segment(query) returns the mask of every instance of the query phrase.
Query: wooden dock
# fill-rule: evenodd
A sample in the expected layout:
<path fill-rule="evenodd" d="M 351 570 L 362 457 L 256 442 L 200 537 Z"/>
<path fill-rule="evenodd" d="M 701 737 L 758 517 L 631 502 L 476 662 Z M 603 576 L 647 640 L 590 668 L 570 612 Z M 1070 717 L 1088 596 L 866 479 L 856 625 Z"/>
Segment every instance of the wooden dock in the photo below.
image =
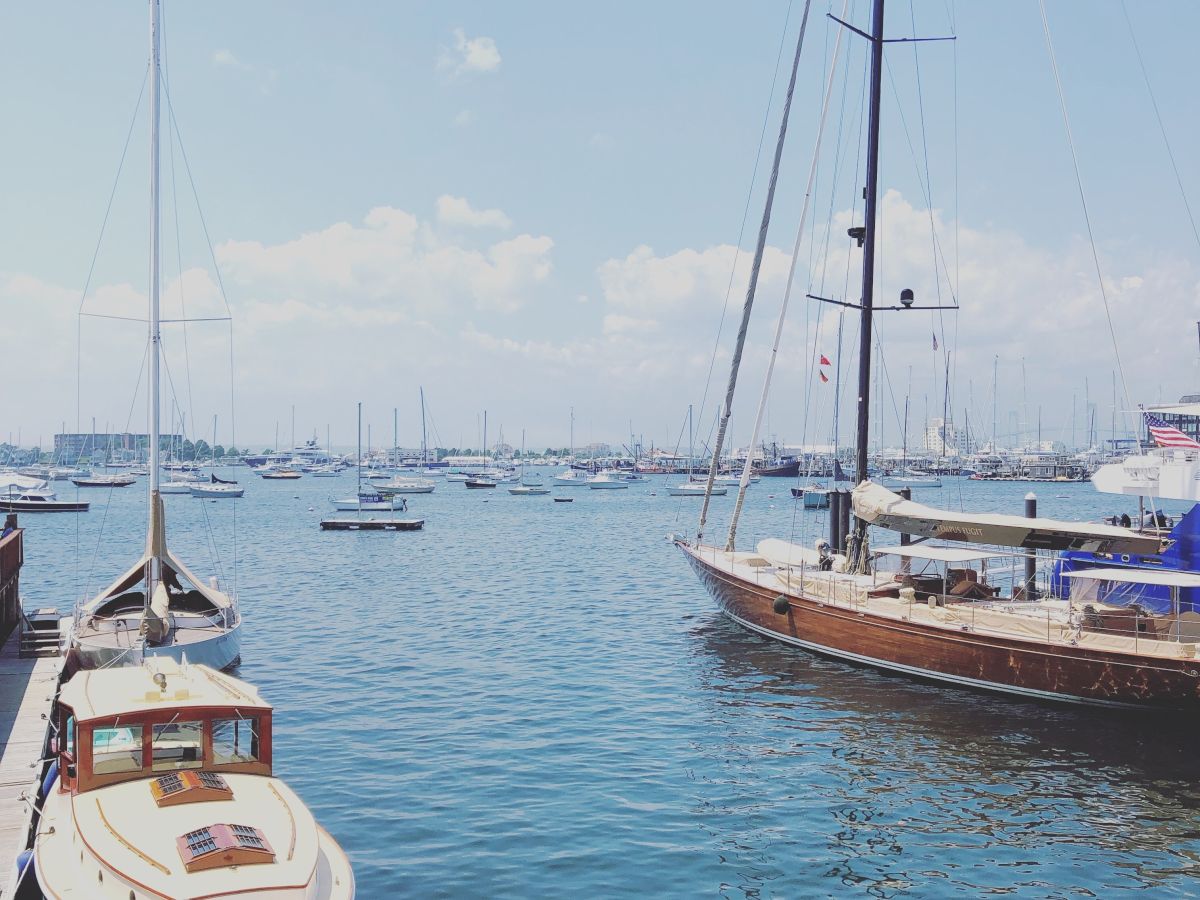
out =
<path fill-rule="evenodd" d="M 424 519 L 397 519 L 393 518 L 383 519 L 370 518 L 364 519 L 348 517 L 322 520 L 320 526 L 322 530 L 349 531 L 367 530 L 382 531 L 410 531 L 422 529 L 424 523 Z"/>
<path fill-rule="evenodd" d="M 57 688 L 62 659 L 58 657 L 20 658 L 19 653 L 20 627 L 14 629 L 0 651 L 0 738 L 4 742 L 0 754 L 0 896 L 8 898 L 8 883 L 16 855 L 27 847 L 31 819 L 31 802 L 20 798 L 23 793 L 32 799 L 37 794 L 39 777 L 43 767 L 39 764 L 45 745 L 50 713 Z"/>

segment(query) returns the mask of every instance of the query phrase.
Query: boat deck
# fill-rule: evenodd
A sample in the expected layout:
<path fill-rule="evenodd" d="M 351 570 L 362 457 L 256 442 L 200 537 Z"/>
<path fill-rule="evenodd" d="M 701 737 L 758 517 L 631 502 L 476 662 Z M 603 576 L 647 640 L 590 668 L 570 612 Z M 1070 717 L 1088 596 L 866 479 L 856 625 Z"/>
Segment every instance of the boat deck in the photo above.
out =
<path fill-rule="evenodd" d="M 117 618 L 96 620 L 96 627 L 81 629 L 78 635 L 79 641 L 90 647 L 124 650 L 134 646 L 140 646 L 141 613 L 134 615 L 124 615 Z M 171 643 L 181 645 L 196 644 L 212 639 L 214 634 L 224 632 L 227 628 L 214 624 L 208 616 L 194 615 L 172 611 Z"/>
<path fill-rule="evenodd" d="M 1164 635 L 1114 633 L 1082 628 L 1072 620 L 1071 603 L 1056 600 L 1014 601 L 1000 598 L 984 602 L 959 602 L 944 596 L 940 605 L 876 593 L 882 586 L 875 576 L 822 571 L 800 566 L 777 566 L 757 552 L 728 552 L 705 546 L 697 557 L 745 581 L 773 590 L 781 590 L 826 605 L 901 622 L 910 622 L 950 632 L 970 631 L 983 635 L 1063 646 L 1081 646 L 1097 650 L 1168 659 L 1191 659 L 1197 657 L 1197 642 L 1186 630 L 1181 639 Z"/>
<path fill-rule="evenodd" d="M 0 895 L 7 897 L 13 860 L 27 846 L 32 812 L 31 803 L 21 800 L 22 793 L 35 797 L 42 768 L 37 762 L 42 758 L 51 709 L 56 692 L 62 659 L 54 657 L 19 658 L 19 629 L 15 629 L 0 651 L 0 733 L 3 737 L 3 749 L 0 755 Z"/>

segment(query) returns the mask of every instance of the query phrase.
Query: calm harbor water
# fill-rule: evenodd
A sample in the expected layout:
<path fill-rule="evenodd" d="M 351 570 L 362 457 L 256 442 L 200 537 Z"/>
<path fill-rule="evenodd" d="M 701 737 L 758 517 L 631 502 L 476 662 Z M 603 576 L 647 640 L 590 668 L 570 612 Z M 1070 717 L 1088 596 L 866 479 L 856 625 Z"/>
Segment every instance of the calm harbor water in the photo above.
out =
<path fill-rule="evenodd" d="M 987 892 L 1019 897 L 1195 896 L 1200 868 L 1200 785 L 1195 777 L 1199 728 L 1171 719 L 1047 706 L 926 685 L 807 655 L 750 634 L 722 618 L 666 535 L 694 530 L 699 500 L 667 497 L 663 479 L 613 492 L 560 488 L 573 504 L 440 483 L 434 494 L 410 498 L 410 512 L 428 520 L 418 533 L 322 533 L 317 522 L 331 513 L 330 497 L 354 492 L 354 476 L 266 483 L 240 469 L 244 500 L 211 502 L 166 496 L 169 541 L 198 574 L 234 573 L 245 619 L 242 676 L 255 683 L 276 707 L 276 767 L 352 855 L 361 897 L 698 896 L 976 896 Z M 83 491 L 94 507 L 86 515 L 26 515 L 25 603 L 68 609 L 77 595 L 99 589 L 135 559 L 144 541 L 144 485 L 116 491 Z M 813 512 L 807 524 L 788 494 L 790 480 L 764 480 L 752 488 L 738 543 L 791 534 L 807 543 L 827 530 Z M 1029 486 L 947 479 L 947 487 L 915 496 L 934 505 L 1017 512 Z M 1087 485 L 1035 485 L 1043 515 L 1094 518 L 1123 508 Z M 713 536 L 724 526 L 733 496 L 714 499 Z"/>

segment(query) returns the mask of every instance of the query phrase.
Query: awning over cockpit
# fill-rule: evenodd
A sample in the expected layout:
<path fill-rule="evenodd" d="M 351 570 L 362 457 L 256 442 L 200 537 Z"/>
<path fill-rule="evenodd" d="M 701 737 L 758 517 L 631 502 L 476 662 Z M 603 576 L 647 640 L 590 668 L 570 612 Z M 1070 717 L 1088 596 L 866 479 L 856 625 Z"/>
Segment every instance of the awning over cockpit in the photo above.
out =
<path fill-rule="evenodd" d="M 1072 550 L 1111 553 L 1157 554 L 1164 549 L 1165 541 L 1157 536 L 1115 526 L 1004 514 L 969 513 L 938 509 L 908 500 L 881 486 L 870 482 L 863 482 L 852 491 L 854 514 L 871 524 L 896 531 L 929 538 L 1051 551 Z"/>

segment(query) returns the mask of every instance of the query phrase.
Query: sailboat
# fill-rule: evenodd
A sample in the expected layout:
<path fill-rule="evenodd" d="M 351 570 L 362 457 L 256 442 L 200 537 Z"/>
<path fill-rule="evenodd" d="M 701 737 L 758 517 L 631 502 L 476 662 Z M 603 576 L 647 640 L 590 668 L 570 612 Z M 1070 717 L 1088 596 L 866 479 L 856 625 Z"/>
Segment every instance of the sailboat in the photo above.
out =
<path fill-rule="evenodd" d="M 884 38 L 884 0 L 873 0 L 870 32 L 853 30 L 871 41 L 864 226 L 850 230 L 862 246 L 861 300 L 839 305 L 857 308 L 861 315 L 855 487 L 849 500 L 856 518 L 852 533 L 832 523 L 830 537 L 812 549 L 776 538 L 760 541 L 752 551 L 735 549 L 744 481 L 724 544 L 704 543 L 708 501 L 703 505 L 694 538 L 674 541 L 726 617 L 747 629 L 807 651 L 943 683 L 1041 699 L 1099 706 L 1200 709 L 1196 656 L 1200 635 L 1200 573 L 1179 570 L 1123 567 L 1124 560 L 1162 559 L 1172 541 L 1161 531 L 1041 518 L 1027 505 L 1027 516 L 941 510 L 910 501 L 867 479 L 873 313 L 878 307 L 874 296 L 880 112 Z M 715 476 L 757 282 L 751 276 L 708 481 Z M 1080 570 L 1064 570 L 1045 590 L 1037 581 L 1037 552 L 1088 554 L 1092 564 Z M 753 272 L 762 258 L 803 37 L 797 47 Z M 801 221 L 803 229 L 843 35 L 840 31 L 834 48 Z M 756 435 L 763 416 L 791 289 L 790 274 L 755 427 Z M 1161 611 L 1120 603 L 1120 597 L 1145 591 L 1165 594 Z M 901 533 L 898 545 L 870 546 L 870 525 Z M 848 525 L 850 508 L 837 499 L 831 521 Z M 906 289 L 896 309 L 920 308 Z M 934 540 L 909 544 L 907 534 Z"/>
<path fill-rule="evenodd" d="M 483 436 L 485 467 L 483 471 L 474 473 L 463 482 L 467 489 L 494 489 L 499 481 L 493 476 L 493 458 L 487 446 L 488 413 L 484 409 L 483 418 Z"/>
<path fill-rule="evenodd" d="M 357 489 L 355 497 L 338 499 L 333 500 L 334 507 L 339 511 L 403 511 L 407 509 L 407 502 L 403 497 L 386 496 L 376 489 L 367 490 L 363 488 L 361 430 L 361 401 L 358 405 L 358 442 L 357 465 Z"/>
<path fill-rule="evenodd" d="M 127 474 L 109 474 L 108 467 L 111 448 L 106 448 L 105 457 L 105 474 L 90 473 L 70 478 L 75 487 L 86 488 L 110 488 L 127 487 L 136 483 L 136 478 Z M 95 427 L 95 420 L 93 417 L 92 440 L 92 447 L 94 452 L 96 432 Z"/>
<path fill-rule="evenodd" d="M 575 457 L 574 434 L 574 411 L 573 406 L 570 411 L 570 453 L 567 471 L 556 474 L 553 478 L 553 484 L 557 487 L 575 487 L 588 486 L 588 476 L 586 472 L 580 469 L 576 469 L 572 464 Z"/>
<path fill-rule="evenodd" d="M 244 488 L 237 484 L 236 480 L 222 480 L 212 471 L 209 481 L 194 483 L 190 485 L 190 492 L 193 497 L 212 499 L 230 499 L 241 498 L 244 494 Z M 217 429 L 217 418 L 214 414 L 213 422 L 212 467 L 216 467 L 216 457 L 215 453 Z"/>
<path fill-rule="evenodd" d="M 688 417 L 689 439 L 688 470 L 688 480 L 681 484 L 676 484 L 668 486 L 668 495 L 673 496 L 722 496 L 727 494 L 727 487 L 718 485 L 709 485 L 701 481 L 694 480 L 692 474 L 694 467 L 694 444 L 693 407 L 689 405 Z"/>
<path fill-rule="evenodd" d="M 539 496 L 551 493 L 548 488 L 542 487 L 541 482 L 527 482 L 525 474 L 525 433 L 523 429 L 522 434 L 522 442 L 519 484 L 508 489 L 510 494 L 518 496 Z"/>
<path fill-rule="evenodd" d="M 165 657 L 224 670 L 240 660 L 241 618 L 236 598 L 220 590 L 215 578 L 206 583 L 192 572 L 169 548 L 161 490 L 161 398 L 159 126 L 161 73 L 159 57 L 158 0 L 151 1 L 150 189 L 150 220 L 149 361 L 150 419 L 148 529 L 145 549 L 141 556 L 104 590 L 77 608 L 68 628 L 68 670 L 135 665 L 150 657 Z"/>
<path fill-rule="evenodd" d="M 423 494 L 432 493 L 435 489 L 436 483 L 426 478 L 420 478 L 398 473 L 389 480 L 375 485 L 378 492 L 384 495 L 407 494 Z M 422 422 L 422 465 L 426 465 L 423 388 L 421 392 Z M 396 465 L 399 466 L 399 451 L 397 445 L 394 451 Z"/>

